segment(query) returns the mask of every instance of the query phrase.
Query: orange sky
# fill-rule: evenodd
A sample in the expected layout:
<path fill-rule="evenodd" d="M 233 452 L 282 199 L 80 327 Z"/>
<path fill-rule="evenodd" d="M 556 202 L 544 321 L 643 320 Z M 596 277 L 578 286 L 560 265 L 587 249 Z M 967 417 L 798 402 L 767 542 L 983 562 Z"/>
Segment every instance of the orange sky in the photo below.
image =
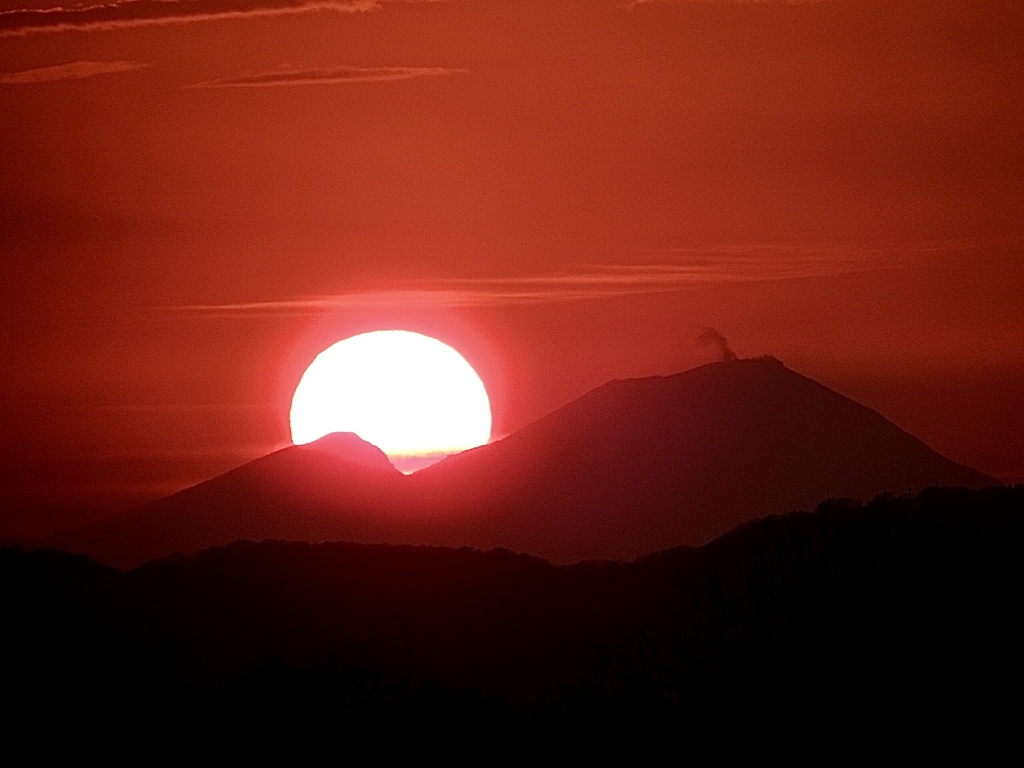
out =
<path fill-rule="evenodd" d="M 706 325 L 720 330 L 740 355 L 774 354 L 791 367 L 877 410 L 946 455 L 1005 479 L 1024 478 L 1024 260 L 1024 5 L 1017 0 L 824 0 L 820 2 L 633 2 L 598 0 L 303 3 L 297 0 L 130 0 L 62 11 L 55 2 L 0 0 L 0 266 L 3 417 L 0 488 L 9 505 L 0 532 L 46 530 L 82 516 L 81 509 L 174 490 L 272 450 L 287 440 L 287 405 L 303 366 L 325 345 L 352 332 L 390 326 L 435 333 L 477 365 L 491 392 L 497 434 L 507 433 L 611 378 L 673 373 L 715 358 L 697 339 Z"/>

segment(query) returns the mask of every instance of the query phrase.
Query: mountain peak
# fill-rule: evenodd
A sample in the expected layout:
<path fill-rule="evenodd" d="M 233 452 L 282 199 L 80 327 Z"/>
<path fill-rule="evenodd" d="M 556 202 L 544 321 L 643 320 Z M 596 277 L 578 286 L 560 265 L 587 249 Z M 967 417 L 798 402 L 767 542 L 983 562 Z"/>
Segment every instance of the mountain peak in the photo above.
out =
<path fill-rule="evenodd" d="M 300 446 L 295 447 L 304 452 L 314 451 L 322 453 L 349 464 L 392 472 L 396 471 L 386 454 L 378 447 L 364 440 L 352 432 L 334 432 L 326 435 L 313 442 Z"/>

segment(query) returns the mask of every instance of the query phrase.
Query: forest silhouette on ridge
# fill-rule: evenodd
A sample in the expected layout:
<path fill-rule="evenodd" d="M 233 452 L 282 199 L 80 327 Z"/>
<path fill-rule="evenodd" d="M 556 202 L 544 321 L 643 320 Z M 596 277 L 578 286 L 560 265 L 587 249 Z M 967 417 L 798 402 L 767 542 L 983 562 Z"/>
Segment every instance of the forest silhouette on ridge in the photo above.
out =
<path fill-rule="evenodd" d="M 279 735 L 309 733 L 328 727 L 331 737 L 359 741 L 395 735 L 447 738 L 469 730 L 476 736 L 697 737 L 706 725 L 800 724 L 843 730 L 869 713 L 872 722 L 911 717 L 934 727 L 960 727 L 979 719 L 1011 716 L 1002 699 L 1024 683 L 1019 597 L 1024 575 L 1024 486 L 981 489 L 928 489 L 915 496 L 881 495 L 865 505 L 850 499 L 825 500 L 811 513 L 792 513 L 751 522 L 700 548 L 675 548 L 628 563 L 592 562 L 561 566 L 507 551 L 339 543 L 237 542 L 189 556 L 176 555 L 126 572 L 54 550 L 0 549 L 0 584 L 6 624 L 1 655 L 7 700 L 19 702 L 15 720 L 84 723 L 110 720 L 187 740 L 214 727 L 224 738 L 236 728 L 264 727 Z"/>

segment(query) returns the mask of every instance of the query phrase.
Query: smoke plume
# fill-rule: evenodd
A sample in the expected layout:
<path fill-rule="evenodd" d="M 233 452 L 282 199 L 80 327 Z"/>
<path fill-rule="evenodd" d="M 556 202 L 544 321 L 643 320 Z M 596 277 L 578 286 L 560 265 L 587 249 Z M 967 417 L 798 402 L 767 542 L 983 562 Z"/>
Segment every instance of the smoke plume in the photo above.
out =
<path fill-rule="evenodd" d="M 701 333 L 698 337 L 698 342 L 703 345 L 712 345 L 717 347 L 721 355 L 723 361 L 737 360 L 737 355 L 733 352 L 724 336 L 715 329 L 710 327 L 704 327 Z"/>

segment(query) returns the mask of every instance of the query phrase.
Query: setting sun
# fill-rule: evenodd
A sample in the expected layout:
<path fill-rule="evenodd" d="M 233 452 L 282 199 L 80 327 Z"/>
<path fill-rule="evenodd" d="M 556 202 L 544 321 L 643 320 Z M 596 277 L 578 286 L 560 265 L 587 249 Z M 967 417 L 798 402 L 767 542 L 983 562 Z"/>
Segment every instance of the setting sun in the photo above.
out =
<path fill-rule="evenodd" d="M 352 432 L 381 449 L 391 458 L 454 453 L 486 443 L 490 437 L 491 415 L 488 397 L 480 377 L 458 352 L 436 339 L 408 331 L 392 330 L 360 334 L 336 343 L 318 355 L 304 373 L 293 396 L 290 414 L 292 442 L 304 445 L 332 432 Z"/>

